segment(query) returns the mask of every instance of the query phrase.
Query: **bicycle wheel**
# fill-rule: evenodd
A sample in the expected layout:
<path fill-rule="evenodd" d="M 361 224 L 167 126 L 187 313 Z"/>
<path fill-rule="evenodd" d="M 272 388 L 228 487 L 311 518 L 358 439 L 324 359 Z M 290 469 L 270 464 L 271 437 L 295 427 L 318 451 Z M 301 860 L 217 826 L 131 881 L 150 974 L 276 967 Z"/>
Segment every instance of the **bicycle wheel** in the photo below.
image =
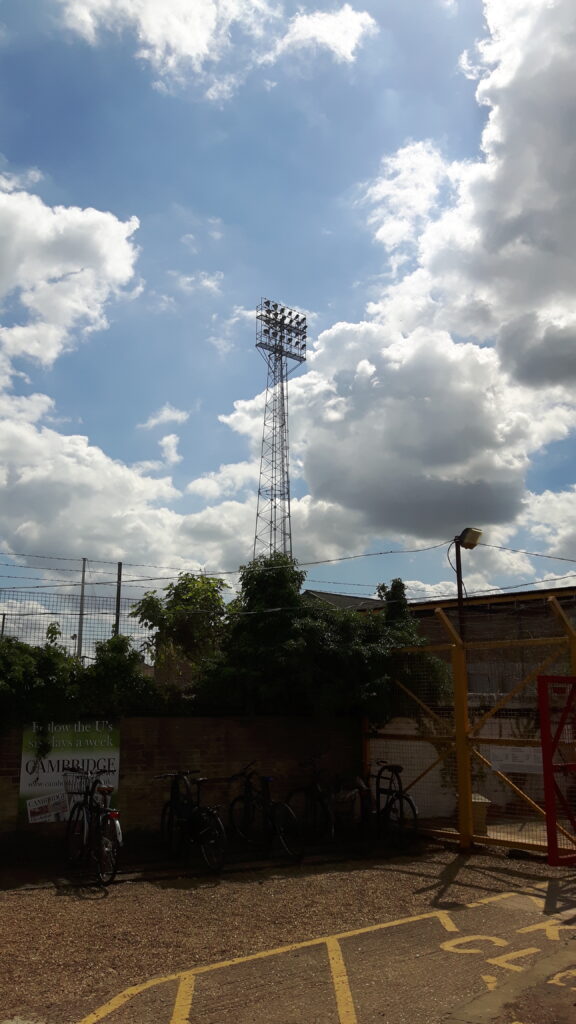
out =
<path fill-rule="evenodd" d="M 163 805 L 162 811 L 160 829 L 163 845 L 173 854 L 178 854 L 181 844 L 181 830 L 177 816 L 174 812 L 174 806 L 170 800 Z"/>
<path fill-rule="evenodd" d="M 214 811 L 204 808 L 201 812 L 200 826 L 197 841 L 199 843 L 202 856 L 207 866 L 212 870 L 217 871 L 221 869 L 224 863 L 227 840 L 224 826 L 218 814 Z"/>
<path fill-rule="evenodd" d="M 320 795 L 303 788 L 291 793 L 286 802 L 294 814 L 299 824 L 304 842 L 307 843 L 333 841 L 334 837 L 334 817 L 329 806 Z"/>
<path fill-rule="evenodd" d="M 410 796 L 403 794 L 397 794 L 387 804 L 383 810 L 381 817 L 383 818 L 383 833 L 386 839 L 393 845 L 397 847 L 408 846 L 414 839 L 417 832 L 417 814 L 416 807 Z"/>
<path fill-rule="evenodd" d="M 258 837 L 256 809 L 253 803 L 246 800 L 244 796 L 238 796 L 231 802 L 229 810 L 229 819 L 231 828 L 236 835 L 247 843 L 255 843 Z"/>
<path fill-rule="evenodd" d="M 113 881 L 117 871 L 120 846 L 117 833 L 116 822 L 107 814 L 102 814 L 94 831 L 94 848 L 93 852 L 97 874 L 97 881 L 102 885 L 108 885 Z"/>
<path fill-rule="evenodd" d="M 77 802 L 72 806 L 67 824 L 65 844 L 66 844 L 66 857 L 69 864 L 73 865 L 78 864 L 81 860 L 84 852 L 85 834 L 85 823 L 84 806 L 81 802 Z"/>
<path fill-rule="evenodd" d="M 280 802 L 275 802 L 270 805 L 269 815 L 274 835 L 277 837 L 282 848 L 291 859 L 298 860 L 302 857 L 304 849 L 301 828 L 292 809 L 287 804 Z"/>

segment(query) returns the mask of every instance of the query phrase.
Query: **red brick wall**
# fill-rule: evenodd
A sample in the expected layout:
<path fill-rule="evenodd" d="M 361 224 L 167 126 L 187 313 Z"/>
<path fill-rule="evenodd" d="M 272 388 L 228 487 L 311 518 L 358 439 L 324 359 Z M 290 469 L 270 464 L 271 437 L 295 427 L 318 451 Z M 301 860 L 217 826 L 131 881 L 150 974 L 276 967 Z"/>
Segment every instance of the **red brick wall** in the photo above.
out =
<path fill-rule="evenodd" d="M 322 764 L 329 778 L 335 774 L 354 775 L 361 769 L 361 722 L 356 719 L 339 719 L 331 721 L 273 716 L 254 718 L 128 718 L 121 722 L 119 806 L 124 829 L 157 828 L 168 785 L 153 778 L 155 774 L 179 768 L 198 768 L 204 776 L 227 777 L 255 759 L 257 769 L 274 777 L 272 784 L 273 795 L 280 797 L 307 774 L 300 766 L 301 761 L 314 755 L 323 755 Z M 0 737 L 0 830 L 58 828 L 63 826 L 30 826 L 17 820 L 17 805 L 21 750 L 21 734 L 19 730 Z M 225 804 L 237 790 L 223 785 L 211 787 L 206 793 L 207 799 Z"/>

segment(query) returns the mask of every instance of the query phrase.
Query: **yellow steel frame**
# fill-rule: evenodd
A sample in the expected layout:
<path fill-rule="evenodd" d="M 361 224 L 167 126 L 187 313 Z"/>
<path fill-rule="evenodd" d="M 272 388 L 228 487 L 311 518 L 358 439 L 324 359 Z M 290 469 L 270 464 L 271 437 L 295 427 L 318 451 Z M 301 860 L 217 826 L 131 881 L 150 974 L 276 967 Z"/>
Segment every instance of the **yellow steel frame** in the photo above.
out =
<path fill-rule="evenodd" d="M 473 818 L 471 761 L 473 756 L 486 766 L 538 814 L 544 817 L 545 811 L 505 774 L 494 767 L 491 761 L 474 748 L 479 744 L 514 746 L 539 746 L 539 740 L 518 740 L 513 738 L 481 737 L 477 735 L 483 726 L 565 653 L 568 648 L 572 673 L 576 675 L 576 630 L 555 596 L 549 596 L 546 602 L 563 628 L 563 635 L 550 637 L 538 637 L 515 640 L 464 640 L 446 614 L 446 605 L 435 607 L 435 613 L 444 628 L 448 642 L 403 648 L 406 653 L 450 653 L 454 688 L 454 732 L 445 734 L 446 749 L 405 787 L 410 790 L 451 753 L 456 754 L 458 795 L 458 837 L 460 848 L 466 851 L 473 844 L 516 847 L 525 847 L 527 843 L 474 834 Z M 519 683 L 476 722 L 470 724 L 468 710 L 468 686 L 467 653 L 470 649 L 481 650 L 540 646 L 554 646 L 554 650 L 533 669 L 526 674 Z M 445 724 L 443 719 L 428 705 L 397 679 L 395 684 L 414 700 L 432 719 Z M 385 733 L 383 738 L 417 742 L 429 742 L 432 737 L 423 735 L 411 736 Z M 429 829 L 431 833 L 440 836 L 455 836 L 450 829 Z M 576 846 L 576 839 L 559 824 L 558 830 Z M 531 844 L 544 849 L 544 844 Z M 499 602 L 504 603 L 506 598 L 500 597 Z"/>

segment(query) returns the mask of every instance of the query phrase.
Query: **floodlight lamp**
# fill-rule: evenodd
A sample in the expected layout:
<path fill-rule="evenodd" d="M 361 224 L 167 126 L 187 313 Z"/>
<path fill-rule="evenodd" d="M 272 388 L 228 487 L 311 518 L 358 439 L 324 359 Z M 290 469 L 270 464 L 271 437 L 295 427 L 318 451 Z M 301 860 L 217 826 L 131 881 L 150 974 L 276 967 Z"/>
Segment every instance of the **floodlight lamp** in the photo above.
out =
<path fill-rule="evenodd" d="M 265 300 L 264 305 L 268 308 L 269 308 L 271 304 L 270 301 L 271 300 Z"/>
<path fill-rule="evenodd" d="M 276 303 L 274 303 L 273 306 L 274 311 L 277 311 L 278 309 L 278 304 Z"/>
<path fill-rule="evenodd" d="M 459 542 L 460 546 L 466 549 L 474 549 L 480 541 L 482 534 L 482 530 L 477 528 L 469 527 L 463 530 L 459 536 L 454 539 Z"/>

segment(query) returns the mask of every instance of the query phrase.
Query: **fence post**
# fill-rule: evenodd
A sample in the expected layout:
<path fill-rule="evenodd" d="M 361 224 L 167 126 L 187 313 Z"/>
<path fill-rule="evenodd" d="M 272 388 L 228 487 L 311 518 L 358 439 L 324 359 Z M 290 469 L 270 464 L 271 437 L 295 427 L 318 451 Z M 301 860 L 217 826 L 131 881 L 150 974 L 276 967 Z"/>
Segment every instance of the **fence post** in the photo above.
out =
<path fill-rule="evenodd" d="M 469 743 L 468 690 L 466 655 L 465 646 L 461 643 L 454 646 L 452 661 L 454 681 L 455 719 L 455 738 L 458 785 L 458 807 L 460 846 L 461 850 L 467 850 L 471 847 L 474 832 L 472 798 L 471 763 Z"/>
<path fill-rule="evenodd" d="M 569 649 L 572 674 L 576 675 L 576 631 L 573 624 L 569 619 L 566 613 L 558 601 L 556 597 L 552 596 L 547 599 L 548 604 L 563 626 L 568 637 L 569 643 Z"/>
<path fill-rule="evenodd" d="M 77 659 L 82 659 L 83 643 L 84 612 L 85 594 L 85 583 L 87 559 L 83 556 L 82 561 L 81 583 L 80 596 L 80 602 L 78 624 L 76 655 Z"/>
<path fill-rule="evenodd" d="M 115 622 L 113 630 L 113 635 L 118 636 L 120 631 L 120 620 L 121 598 L 122 576 L 122 562 L 118 562 L 117 567 L 116 603 L 115 610 Z"/>
<path fill-rule="evenodd" d="M 468 850 L 472 846 L 474 833 L 472 799 L 471 763 L 469 739 L 468 688 L 466 649 L 461 637 L 452 624 L 443 610 L 439 608 L 436 613 L 442 622 L 453 643 L 451 659 L 452 665 L 454 696 L 455 751 L 456 755 L 458 796 L 458 825 L 460 850 Z"/>

